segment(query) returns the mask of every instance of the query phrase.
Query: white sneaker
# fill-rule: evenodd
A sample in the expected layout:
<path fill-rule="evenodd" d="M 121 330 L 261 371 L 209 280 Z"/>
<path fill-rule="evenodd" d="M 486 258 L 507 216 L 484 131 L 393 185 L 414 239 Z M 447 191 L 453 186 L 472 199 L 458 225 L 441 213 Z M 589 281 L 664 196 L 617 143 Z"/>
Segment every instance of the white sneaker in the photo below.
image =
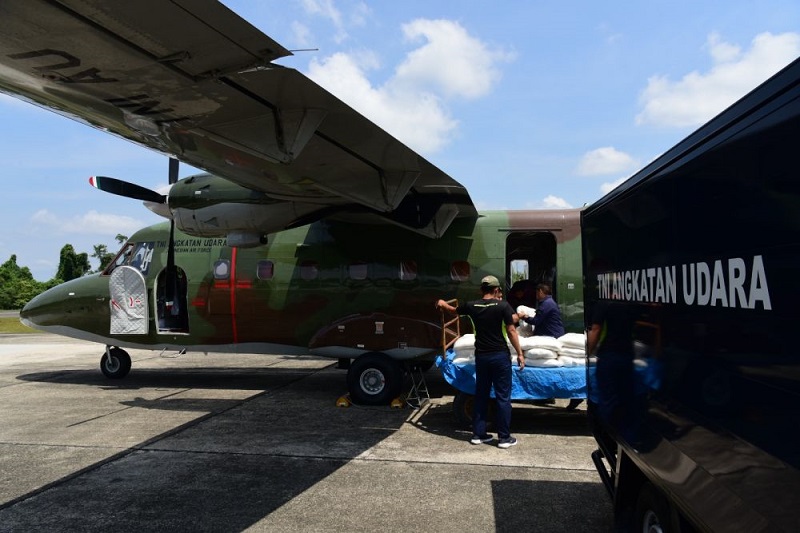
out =
<path fill-rule="evenodd" d="M 498 444 L 498 447 L 502 449 L 506 449 L 516 445 L 517 444 L 517 440 L 515 437 L 511 436 L 510 437 L 500 440 Z"/>

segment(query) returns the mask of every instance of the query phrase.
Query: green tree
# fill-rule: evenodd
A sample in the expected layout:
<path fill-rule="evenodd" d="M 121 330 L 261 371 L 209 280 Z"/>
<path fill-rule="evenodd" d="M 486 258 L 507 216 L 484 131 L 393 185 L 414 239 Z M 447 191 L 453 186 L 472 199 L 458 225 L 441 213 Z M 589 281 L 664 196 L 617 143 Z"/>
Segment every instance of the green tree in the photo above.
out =
<path fill-rule="evenodd" d="M 104 244 L 97 244 L 93 246 L 94 251 L 91 255 L 91 257 L 96 258 L 99 263 L 99 268 L 94 272 L 102 272 L 111 262 L 114 258 L 116 254 L 108 251 L 108 247 Z M 115 239 L 120 246 L 127 241 L 128 237 L 122 234 L 117 234 Z"/>
<path fill-rule="evenodd" d="M 0 309 L 20 309 L 32 298 L 41 292 L 57 284 L 57 280 L 52 280 L 46 283 L 35 281 L 28 267 L 20 267 L 17 263 L 16 255 L 11 255 L 8 261 L 0 265 Z"/>
<path fill-rule="evenodd" d="M 71 244 L 67 244 L 60 250 L 60 255 L 59 266 L 57 271 L 56 278 L 62 281 L 68 281 L 82 276 L 91 270 L 91 266 L 88 258 L 88 254 L 84 253 L 76 253 Z"/>
<path fill-rule="evenodd" d="M 100 272 L 104 270 L 107 265 L 112 261 L 115 255 L 113 253 L 109 253 L 106 245 L 102 244 L 97 244 L 93 246 L 94 251 L 91 256 L 92 257 L 97 259 L 99 263 L 99 266 L 96 272 Z"/>

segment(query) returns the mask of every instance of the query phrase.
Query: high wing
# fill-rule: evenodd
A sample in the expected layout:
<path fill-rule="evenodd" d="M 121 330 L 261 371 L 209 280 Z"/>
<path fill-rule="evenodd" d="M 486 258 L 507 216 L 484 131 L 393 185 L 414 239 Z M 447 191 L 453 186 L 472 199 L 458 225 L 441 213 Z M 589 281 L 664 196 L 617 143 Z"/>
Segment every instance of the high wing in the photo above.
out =
<path fill-rule="evenodd" d="M 264 195 L 269 201 L 289 205 L 295 216 L 286 226 L 330 215 L 378 217 L 433 237 L 442 235 L 454 218 L 478 215 L 464 187 L 399 141 L 297 71 L 273 63 L 291 53 L 215 0 L 138 0 L 134 2 L 95 0 L 3 0 L 0 4 L 0 90 L 176 158 Z"/>

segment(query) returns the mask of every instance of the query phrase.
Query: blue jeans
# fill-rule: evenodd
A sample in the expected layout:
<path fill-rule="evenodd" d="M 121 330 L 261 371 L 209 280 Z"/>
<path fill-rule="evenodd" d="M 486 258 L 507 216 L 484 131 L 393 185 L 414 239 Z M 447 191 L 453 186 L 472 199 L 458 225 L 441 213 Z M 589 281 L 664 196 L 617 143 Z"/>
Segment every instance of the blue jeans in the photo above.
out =
<path fill-rule="evenodd" d="M 495 424 L 499 439 L 504 439 L 510 437 L 511 404 L 512 366 L 509 353 L 506 351 L 482 354 L 476 354 L 476 391 L 473 409 L 473 435 L 482 436 L 486 434 L 486 420 L 491 388 L 494 387 L 497 408 Z"/>

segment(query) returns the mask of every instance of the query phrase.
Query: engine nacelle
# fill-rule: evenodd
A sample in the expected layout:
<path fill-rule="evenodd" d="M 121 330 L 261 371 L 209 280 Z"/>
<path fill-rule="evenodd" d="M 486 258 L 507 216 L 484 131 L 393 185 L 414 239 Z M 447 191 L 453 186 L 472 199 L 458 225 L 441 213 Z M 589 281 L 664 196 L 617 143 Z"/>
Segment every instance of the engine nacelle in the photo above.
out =
<path fill-rule="evenodd" d="M 278 200 L 268 197 L 264 193 L 239 186 L 225 179 L 206 174 L 194 176 L 180 181 L 173 185 L 168 195 L 169 210 L 177 228 L 190 235 L 201 237 L 227 237 L 229 246 L 248 247 L 257 246 L 266 242 L 266 235 L 315 220 L 314 213 L 321 212 L 325 206 Z"/>

